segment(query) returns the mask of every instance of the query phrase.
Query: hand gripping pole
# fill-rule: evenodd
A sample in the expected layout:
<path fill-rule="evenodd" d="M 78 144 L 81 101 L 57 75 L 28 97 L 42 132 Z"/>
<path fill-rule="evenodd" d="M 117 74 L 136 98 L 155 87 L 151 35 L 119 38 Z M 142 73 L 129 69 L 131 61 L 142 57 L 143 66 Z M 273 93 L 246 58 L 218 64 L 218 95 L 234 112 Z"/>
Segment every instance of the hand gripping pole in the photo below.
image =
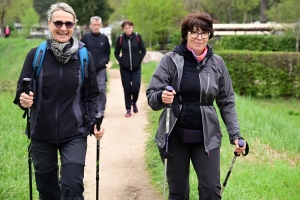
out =
<path fill-rule="evenodd" d="M 96 200 L 100 199 L 99 198 L 99 163 L 100 147 L 100 142 L 101 141 L 97 140 L 97 146 L 96 151 L 97 149 L 96 160 Z M 104 116 L 100 113 L 99 112 L 96 116 L 96 127 L 99 132 L 100 129 L 100 125 L 101 127 L 102 121 Z"/>
<path fill-rule="evenodd" d="M 33 198 L 32 191 L 32 164 L 31 147 L 31 142 L 29 141 L 28 149 L 28 160 L 29 178 L 29 188 L 30 200 L 34 199 Z M 31 109 L 29 108 L 28 107 L 25 111 L 25 115 L 27 115 L 27 131 L 28 141 L 29 139 L 30 140 L 31 133 L 30 126 L 30 121 Z M 23 81 L 23 88 L 24 92 L 28 95 L 30 94 L 31 84 L 31 79 L 29 78 L 24 78 Z"/>
<path fill-rule="evenodd" d="M 234 156 L 228 172 L 227 173 L 225 180 L 223 183 L 223 186 L 220 193 L 222 195 L 223 192 L 227 184 L 227 182 L 229 178 L 233 167 L 235 163 L 237 157 L 241 155 L 236 152 L 234 152 Z M 242 147 L 246 144 L 246 146 L 245 155 L 243 152 L 242 155 L 245 156 L 248 154 L 249 150 L 248 144 L 243 140 L 241 138 L 238 142 L 238 144 L 241 148 Z"/>

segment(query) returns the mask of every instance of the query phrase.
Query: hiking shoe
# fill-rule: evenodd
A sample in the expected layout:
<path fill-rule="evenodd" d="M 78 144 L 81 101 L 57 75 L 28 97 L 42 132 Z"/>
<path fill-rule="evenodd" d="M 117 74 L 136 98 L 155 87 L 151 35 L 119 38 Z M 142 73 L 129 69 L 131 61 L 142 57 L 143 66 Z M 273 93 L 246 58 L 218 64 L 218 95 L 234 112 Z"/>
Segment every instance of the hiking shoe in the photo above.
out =
<path fill-rule="evenodd" d="M 136 113 L 138 113 L 138 109 L 136 105 L 136 103 L 132 103 L 133 108 L 133 112 Z"/>
<path fill-rule="evenodd" d="M 126 113 L 125 117 L 131 117 L 131 110 L 127 110 Z"/>

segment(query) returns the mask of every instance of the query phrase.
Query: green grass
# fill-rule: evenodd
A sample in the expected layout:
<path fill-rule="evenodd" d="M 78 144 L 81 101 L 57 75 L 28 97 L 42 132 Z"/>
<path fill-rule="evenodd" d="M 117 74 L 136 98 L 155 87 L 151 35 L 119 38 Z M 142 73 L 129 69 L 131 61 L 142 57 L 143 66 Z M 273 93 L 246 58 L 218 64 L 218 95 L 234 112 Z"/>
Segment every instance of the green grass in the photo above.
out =
<path fill-rule="evenodd" d="M 0 59 L 0 118 L 0 125 L 1 129 L 0 140 L 1 141 L 0 146 L 1 159 L 0 166 L 0 175 L 1 179 L 0 184 L 0 199 L 10 199 L 23 200 L 29 198 L 28 161 L 27 152 L 28 145 L 29 143 L 25 134 L 26 119 L 22 118 L 23 112 L 20 108 L 13 103 L 14 94 L 17 81 L 27 53 L 32 48 L 37 46 L 42 40 L 27 40 L 19 38 L 18 39 L 12 38 L 4 39 L 6 38 L 0 38 L 0 50 L 1 54 Z M 37 193 L 35 187 L 35 182 L 33 181 L 33 191 L 34 197 L 37 197 Z M 34 171 L 33 174 L 33 179 L 34 181 Z"/>
<path fill-rule="evenodd" d="M 241 133 L 248 142 L 250 146 L 250 152 L 248 156 L 244 157 L 239 157 L 236 161 L 226 187 L 223 194 L 223 199 L 264 200 L 280 200 L 291 199 L 295 200 L 300 199 L 300 158 L 299 154 L 300 150 L 300 115 L 290 114 L 299 112 L 300 107 L 300 103 L 299 99 L 253 99 L 245 97 L 236 96 L 236 107 L 240 124 Z M 149 121 L 147 131 L 151 132 L 151 136 L 147 142 L 146 159 L 148 170 L 151 175 L 151 182 L 161 195 L 163 191 L 163 166 L 154 140 L 154 136 L 157 128 L 159 115 L 162 111 L 154 111 L 150 110 L 148 113 Z M 224 125 L 220 117 L 223 135 L 221 151 L 221 183 L 222 185 L 232 160 L 234 147 L 229 144 L 228 134 Z M 190 200 L 198 200 L 197 181 L 195 171 L 191 168 L 190 184 L 191 186 Z M 150 63 L 143 66 L 143 81 L 148 84 L 157 63 Z"/>
<path fill-rule="evenodd" d="M 0 51 L 1 49 L 0 58 L 0 92 L 4 92 L 6 91 L 12 93 L 13 93 L 16 85 L 16 82 L 18 78 L 24 62 L 27 53 L 30 49 L 39 45 L 43 40 L 26 40 L 22 38 L 10 38 L 6 39 L 4 38 L 0 38 Z"/>
<path fill-rule="evenodd" d="M 0 125 L 1 129 L 0 140 L 1 141 L 0 146 L 1 159 L 0 166 L 0 175 L 1 179 L 0 184 L 0 199 L 16 199 L 21 200 L 29 198 L 29 188 L 28 169 L 27 148 L 29 143 L 25 134 L 23 133 L 25 132 L 26 120 L 21 117 L 23 113 L 19 108 L 12 103 L 13 99 L 12 94 L 5 92 L 0 93 Z M 33 191 L 36 195 L 35 183 L 33 181 Z"/>

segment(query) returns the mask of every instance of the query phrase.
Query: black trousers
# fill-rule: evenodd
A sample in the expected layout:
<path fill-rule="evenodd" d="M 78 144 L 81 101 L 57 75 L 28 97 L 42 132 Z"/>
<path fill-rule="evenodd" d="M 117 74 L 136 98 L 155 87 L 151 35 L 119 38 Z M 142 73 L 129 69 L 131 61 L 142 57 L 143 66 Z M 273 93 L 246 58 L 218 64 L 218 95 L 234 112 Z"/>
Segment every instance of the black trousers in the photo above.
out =
<path fill-rule="evenodd" d="M 131 70 L 125 69 L 121 67 L 120 70 L 121 77 L 122 81 L 122 84 L 124 92 L 125 104 L 126 110 L 132 109 L 131 108 L 132 103 L 136 103 L 138 99 L 140 89 L 141 81 L 141 68 L 135 69 L 136 70 Z"/>
<path fill-rule="evenodd" d="M 42 200 L 84 200 L 83 194 L 84 188 L 83 182 L 85 161 L 87 145 L 87 138 L 85 137 L 74 139 L 62 144 L 55 144 L 44 141 L 32 139 L 31 142 L 31 148 L 32 156 L 35 172 L 36 183 L 39 194 L 39 199 Z M 58 161 L 58 151 L 60 152 L 61 169 L 59 174 Z M 60 185 L 59 184 L 59 175 L 61 176 Z"/>
<path fill-rule="evenodd" d="M 198 180 L 198 186 L 199 200 L 221 200 L 220 191 L 221 187 L 220 182 L 220 148 L 215 149 L 209 152 L 209 154 L 205 152 L 205 149 L 203 143 L 183 143 L 182 140 L 176 132 L 172 132 L 169 137 L 168 147 L 167 168 L 167 176 L 169 188 L 169 200 L 189 200 L 190 187 L 189 186 L 190 162 L 191 161 L 196 172 Z M 160 155 L 164 163 L 164 155 L 165 149 L 159 148 Z"/>

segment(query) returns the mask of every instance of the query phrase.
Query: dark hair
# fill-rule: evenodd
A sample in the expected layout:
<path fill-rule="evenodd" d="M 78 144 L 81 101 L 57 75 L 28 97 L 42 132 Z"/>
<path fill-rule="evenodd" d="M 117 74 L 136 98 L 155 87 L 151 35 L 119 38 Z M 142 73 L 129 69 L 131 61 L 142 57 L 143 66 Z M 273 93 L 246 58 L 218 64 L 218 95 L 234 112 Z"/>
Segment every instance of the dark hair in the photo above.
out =
<path fill-rule="evenodd" d="M 123 20 L 121 24 L 122 30 L 126 25 L 133 26 L 134 25 L 132 21 L 125 19 L 127 20 Z"/>
<path fill-rule="evenodd" d="M 202 12 L 195 12 L 197 13 L 192 13 L 188 14 L 181 24 L 181 34 L 182 38 L 181 39 L 181 43 L 187 43 L 187 37 L 188 31 L 193 31 L 194 28 L 199 29 L 200 29 L 203 31 L 209 32 L 209 38 L 210 40 L 213 36 L 213 20 L 209 14 L 205 12 L 201 13 Z"/>

